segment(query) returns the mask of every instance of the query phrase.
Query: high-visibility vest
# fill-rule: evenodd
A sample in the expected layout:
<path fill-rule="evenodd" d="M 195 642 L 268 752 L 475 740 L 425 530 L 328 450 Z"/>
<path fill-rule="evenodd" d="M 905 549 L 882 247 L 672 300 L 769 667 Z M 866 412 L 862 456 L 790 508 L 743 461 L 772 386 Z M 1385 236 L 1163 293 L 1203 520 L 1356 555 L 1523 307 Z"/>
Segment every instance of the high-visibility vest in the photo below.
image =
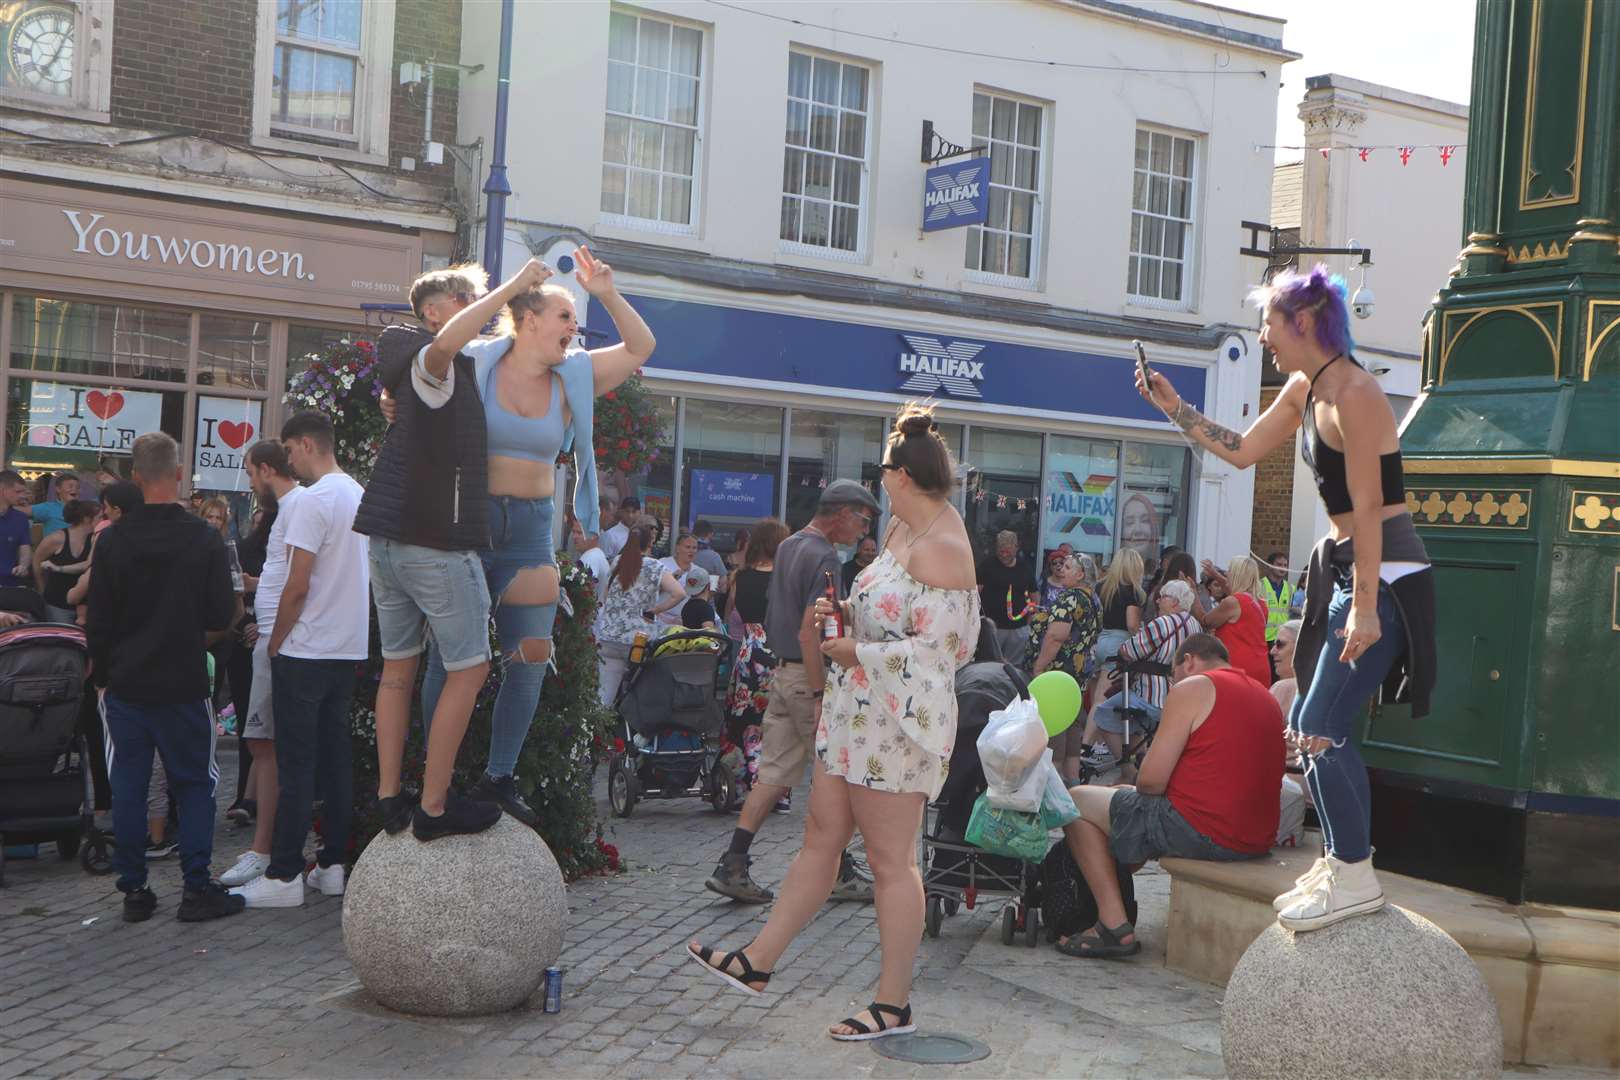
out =
<path fill-rule="evenodd" d="M 1261 576 L 1261 588 L 1267 599 L 1268 615 L 1266 627 L 1266 641 L 1275 641 L 1279 628 L 1290 619 L 1290 607 L 1296 588 L 1286 578 L 1279 589 L 1273 586 L 1269 578 Z"/>

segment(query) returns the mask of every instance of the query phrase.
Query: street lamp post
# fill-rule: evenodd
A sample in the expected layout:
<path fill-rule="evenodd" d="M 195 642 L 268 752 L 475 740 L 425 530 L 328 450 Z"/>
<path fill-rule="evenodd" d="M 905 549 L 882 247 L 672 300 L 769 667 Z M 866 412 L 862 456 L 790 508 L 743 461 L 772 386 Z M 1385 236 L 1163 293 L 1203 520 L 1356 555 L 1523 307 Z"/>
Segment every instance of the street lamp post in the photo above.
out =
<path fill-rule="evenodd" d="M 504 242 L 505 200 L 512 191 L 506 175 L 505 156 L 510 80 L 514 0 L 501 0 L 501 19 L 498 73 L 491 163 L 488 178 L 482 190 L 486 196 L 486 213 L 483 265 L 492 283 L 502 279 L 502 257 Z"/>

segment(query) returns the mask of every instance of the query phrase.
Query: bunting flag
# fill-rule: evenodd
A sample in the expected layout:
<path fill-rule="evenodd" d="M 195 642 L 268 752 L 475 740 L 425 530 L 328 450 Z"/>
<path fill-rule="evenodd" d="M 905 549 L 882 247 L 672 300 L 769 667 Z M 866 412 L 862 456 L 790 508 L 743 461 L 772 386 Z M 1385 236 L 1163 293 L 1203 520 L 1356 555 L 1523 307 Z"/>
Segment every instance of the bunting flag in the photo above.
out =
<path fill-rule="evenodd" d="M 1395 151 L 1404 167 L 1409 165 L 1414 155 L 1421 150 L 1435 150 L 1442 167 L 1448 166 L 1450 160 L 1466 148 L 1466 144 L 1386 144 L 1359 146 L 1312 147 L 1292 144 L 1255 144 L 1255 151 L 1284 149 L 1304 151 L 1314 149 L 1325 160 L 1329 160 L 1334 152 L 1352 153 L 1363 163 L 1371 163 L 1375 151 Z"/>

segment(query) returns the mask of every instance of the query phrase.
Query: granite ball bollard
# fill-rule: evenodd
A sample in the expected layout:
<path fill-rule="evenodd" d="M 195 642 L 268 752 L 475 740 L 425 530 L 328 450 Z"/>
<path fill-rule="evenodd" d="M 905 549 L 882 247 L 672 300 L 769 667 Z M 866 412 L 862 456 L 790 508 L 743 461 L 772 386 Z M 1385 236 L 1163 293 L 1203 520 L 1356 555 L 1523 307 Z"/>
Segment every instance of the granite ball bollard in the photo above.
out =
<path fill-rule="evenodd" d="M 1503 1036 L 1496 1003 L 1476 966 L 1462 948 L 1435 924 L 1403 908 L 1391 907 L 1308 933 L 1295 933 L 1273 923 L 1243 954 L 1227 985 L 1222 1012 L 1222 1051 L 1227 1073 L 1234 1080 L 1265 1078 L 1353 1080 L 1399 1076 L 1405 1078 L 1500 1077 L 1502 1070 Z"/>
<path fill-rule="evenodd" d="M 545 968 L 555 963 L 561 951 L 567 906 L 563 876 L 549 848 L 534 831 L 504 814 L 496 825 L 480 834 L 417 841 L 409 830 L 393 836 L 379 832 L 359 858 L 348 880 L 343 909 L 343 939 L 352 967 L 363 986 L 383 1005 L 404 1013 L 437 1016 L 468 1016 L 498 1013 L 522 1005 L 540 986 Z"/>

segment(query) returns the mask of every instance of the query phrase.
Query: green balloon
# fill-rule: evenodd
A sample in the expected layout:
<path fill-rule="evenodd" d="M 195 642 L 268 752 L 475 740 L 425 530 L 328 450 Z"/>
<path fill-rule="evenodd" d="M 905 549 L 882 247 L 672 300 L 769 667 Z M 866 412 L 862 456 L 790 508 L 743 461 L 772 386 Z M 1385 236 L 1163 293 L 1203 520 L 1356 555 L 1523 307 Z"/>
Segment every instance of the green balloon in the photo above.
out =
<path fill-rule="evenodd" d="M 1045 729 L 1050 737 L 1055 736 L 1069 728 L 1075 721 L 1079 713 L 1081 704 L 1081 690 L 1076 680 L 1069 673 L 1053 670 L 1039 675 L 1031 682 L 1029 688 L 1031 697 L 1036 702 Z"/>

